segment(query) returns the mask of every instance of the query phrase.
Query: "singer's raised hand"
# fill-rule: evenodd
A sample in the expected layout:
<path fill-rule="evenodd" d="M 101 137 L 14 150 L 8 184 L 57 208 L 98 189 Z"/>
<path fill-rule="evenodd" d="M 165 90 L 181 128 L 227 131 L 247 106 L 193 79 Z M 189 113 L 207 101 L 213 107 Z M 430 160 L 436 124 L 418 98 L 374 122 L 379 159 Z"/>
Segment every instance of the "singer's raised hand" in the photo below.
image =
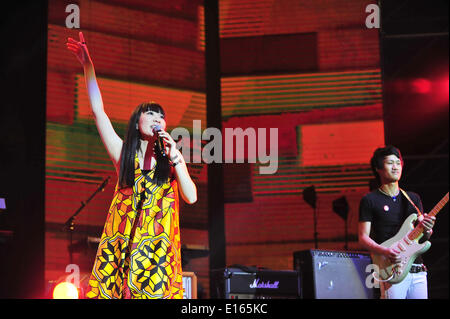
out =
<path fill-rule="evenodd" d="M 70 37 L 67 40 L 66 46 L 77 58 L 83 66 L 87 65 L 92 63 L 86 43 L 82 32 L 79 32 L 79 42 L 74 39 Z"/>

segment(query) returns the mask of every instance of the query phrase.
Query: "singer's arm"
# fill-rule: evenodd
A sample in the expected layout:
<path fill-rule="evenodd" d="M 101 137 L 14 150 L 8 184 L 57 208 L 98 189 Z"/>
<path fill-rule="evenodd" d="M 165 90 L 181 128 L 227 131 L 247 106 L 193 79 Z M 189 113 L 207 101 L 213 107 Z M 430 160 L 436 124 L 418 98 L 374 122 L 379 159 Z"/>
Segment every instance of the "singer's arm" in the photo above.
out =
<path fill-rule="evenodd" d="M 93 64 L 92 63 L 84 65 L 84 72 L 86 85 L 91 106 L 96 125 L 103 143 L 118 172 L 119 163 L 123 141 L 116 133 L 104 109 L 102 98 L 98 85 Z"/>
<path fill-rule="evenodd" d="M 112 160 L 117 171 L 123 142 L 121 138 L 116 133 L 106 113 L 105 114 L 101 93 L 97 81 L 94 66 L 86 45 L 82 32 L 79 32 L 80 42 L 68 37 L 67 48 L 73 52 L 82 65 L 84 70 L 84 74 L 87 91 L 91 107 L 97 128 L 103 143 L 109 155 Z"/>
<path fill-rule="evenodd" d="M 179 187 L 182 198 L 189 204 L 194 204 L 197 200 L 197 190 L 195 185 L 190 176 L 185 162 L 181 153 L 177 149 L 177 156 L 173 160 L 174 164 L 176 163 L 175 167 L 174 165 L 175 174 Z"/>
<path fill-rule="evenodd" d="M 158 131 L 158 135 L 163 138 L 166 145 L 166 151 L 169 156 L 170 161 L 173 163 L 175 174 L 179 187 L 180 194 L 184 201 L 190 204 L 194 204 L 197 200 L 197 191 L 196 187 L 189 174 L 186 164 L 182 155 L 180 151 L 176 148 L 176 143 L 173 139 L 170 134 L 163 130 Z"/>

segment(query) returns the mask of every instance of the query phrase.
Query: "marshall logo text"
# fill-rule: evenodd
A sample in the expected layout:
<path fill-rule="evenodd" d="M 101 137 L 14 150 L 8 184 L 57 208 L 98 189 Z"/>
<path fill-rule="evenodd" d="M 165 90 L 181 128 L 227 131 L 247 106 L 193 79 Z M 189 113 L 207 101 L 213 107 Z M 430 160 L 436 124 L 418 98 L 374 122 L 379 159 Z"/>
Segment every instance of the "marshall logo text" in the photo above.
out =
<path fill-rule="evenodd" d="M 264 282 L 259 283 L 259 279 L 255 279 L 252 284 L 249 285 L 250 288 L 257 288 L 274 289 L 278 289 L 279 287 L 279 281 L 275 281 L 274 283 L 270 283 L 270 281 Z"/>

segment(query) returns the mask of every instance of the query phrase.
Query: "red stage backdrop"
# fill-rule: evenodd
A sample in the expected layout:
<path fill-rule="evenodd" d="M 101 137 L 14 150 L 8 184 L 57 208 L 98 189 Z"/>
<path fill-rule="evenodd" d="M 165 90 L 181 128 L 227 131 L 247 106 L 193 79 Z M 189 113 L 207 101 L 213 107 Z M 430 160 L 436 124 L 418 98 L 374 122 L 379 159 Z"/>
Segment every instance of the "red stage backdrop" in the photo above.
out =
<path fill-rule="evenodd" d="M 382 98 L 379 59 L 378 30 L 365 28 L 366 6 L 376 1 L 350 0 L 307 1 L 244 0 L 220 0 L 220 20 L 223 128 L 278 128 L 279 156 L 277 173 L 270 175 L 260 175 L 259 164 L 225 164 L 225 200 L 227 264 L 255 265 L 275 269 L 292 269 L 292 252 L 313 247 L 313 211 L 302 199 L 302 189 L 314 184 L 318 193 L 318 223 L 319 249 L 344 249 L 344 223 L 332 210 L 332 201 L 345 194 L 350 206 L 349 219 L 350 249 L 358 249 L 356 238 L 357 212 L 360 198 L 368 191 L 371 174 L 368 162 L 373 149 L 384 144 L 384 127 L 382 119 Z M 61 230 L 63 224 L 109 175 L 112 181 L 82 211 L 76 221 L 73 242 L 79 245 L 72 258 L 86 277 L 90 273 L 96 244 L 86 244 L 87 239 L 100 236 L 116 181 L 115 171 L 103 147 L 90 113 L 81 66 L 64 45 L 67 37 L 77 37 L 80 30 L 84 33 L 94 62 L 106 109 L 118 133 L 123 136 L 126 122 L 135 106 L 144 101 L 159 101 L 168 113 L 168 130 L 182 126 L 192 132 L 192 120 L 202 120 L 202 128 L 206 128 L 204 38 L 202 0 L 147 1 L 143 0 L 81 1 L 49 0 L 47 115 L 46 204 L 46 280 L 55 281 L 66 275 L 65 268 L 69 264 L 68 233 Z M 180 206 L 181 241 L 188 248 L 208 249 L 206 163 L 188 165 L 199 192 L 197 204 Z M 190 260 L 183 270 L 195 272 L 207 298 L 209 289 L 208 257 Z M 65 28 L 66 5 L 79 4 L 81 19 L 81 30 Z"/>

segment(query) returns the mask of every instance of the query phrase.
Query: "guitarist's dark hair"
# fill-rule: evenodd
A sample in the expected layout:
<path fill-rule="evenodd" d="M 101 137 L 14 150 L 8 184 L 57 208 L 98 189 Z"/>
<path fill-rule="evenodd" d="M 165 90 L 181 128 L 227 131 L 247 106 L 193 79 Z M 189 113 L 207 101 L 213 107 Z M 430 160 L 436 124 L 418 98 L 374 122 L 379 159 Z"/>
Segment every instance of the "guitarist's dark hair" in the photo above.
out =
<path fill-rule="evenodd" d="M 403 167 L 403 159 L 401 153 L 399 149 L 391 145 L 386 146 L 381 148 L 377 148 L 374 152 L 370 162 L 372 171 L 379 185 L 381 182 L 377 169 L 379 169 L 383 168 L 384 163 L 384 159 L 386 156 L 393 155 L 397 156 L 400 160 Z"/>

